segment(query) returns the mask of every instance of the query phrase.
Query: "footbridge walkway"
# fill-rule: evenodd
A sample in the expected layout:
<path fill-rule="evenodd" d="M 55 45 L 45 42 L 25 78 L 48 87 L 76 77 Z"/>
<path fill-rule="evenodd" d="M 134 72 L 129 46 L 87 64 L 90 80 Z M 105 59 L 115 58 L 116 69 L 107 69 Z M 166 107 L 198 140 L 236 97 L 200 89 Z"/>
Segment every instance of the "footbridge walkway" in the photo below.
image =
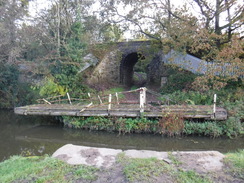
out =
<path fill-rule="evenodd" d="M 170 99 L 166 99 L 162 100 L 163 96 L 153 91 L 144 87 L 133 90 L 113 93 L 105 95 L 100 95 L 88 93 L 82 98 L 71 98 L 69 94 L 46 98 L 39 99 L 37 100 L 38 104 L 31 105 L 19 107 L 16 107 L 14 110 L 16 114 L 23 115 L 39 115 L 62 116 L 104 116 L 127 117 L 154 117 L 158 118 L 161 117 L 165 117 L 169 115 L 178 115 L 184 118 L 199 118 L 219 120 L 225 120 L 227 117 L 227 113 L 225 109 L 220 107 L 216 107 L 216 96 L 215 94 L 213 105 L 189 105 L 185 104 L 181 105 L 177 105 Z"/>

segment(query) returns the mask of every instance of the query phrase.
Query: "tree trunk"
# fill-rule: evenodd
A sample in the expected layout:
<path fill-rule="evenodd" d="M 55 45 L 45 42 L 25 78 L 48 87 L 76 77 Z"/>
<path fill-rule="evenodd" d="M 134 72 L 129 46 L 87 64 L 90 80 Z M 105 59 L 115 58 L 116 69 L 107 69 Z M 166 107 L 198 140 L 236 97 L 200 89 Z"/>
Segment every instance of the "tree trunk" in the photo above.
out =
<path fill-rule="evenodd" d="M 58 1 L 57 6 L 57 55 L 60 56 L 60 43 L 61 45 L 60 36 L 60 25 L 61 21 L 60 12 L 60 1 Z"/>
<path fill-rule="evenodd" d="M 225 4 L 227 12 L 228 18 L 228 25 L 229 23 L 228 30 L 228 43 L 231 39 L 232 35 L 231 32 L 232 34 L 231 26 L 231 22 L 230 7 L 228 1 L 229 0 L 225 0 Z"/>
<path fill-rule="evenodd" d="M 216 4 L 215 19 L 215 32 L 217 35 L 221 35 L 221 29 L 219 24 L 220 18 L 220 10 L 221 0 L 216 0 Z M 218 39 L 217 38 L 216 43 L 217 48 L 220 48 L 220 40 Z"/>

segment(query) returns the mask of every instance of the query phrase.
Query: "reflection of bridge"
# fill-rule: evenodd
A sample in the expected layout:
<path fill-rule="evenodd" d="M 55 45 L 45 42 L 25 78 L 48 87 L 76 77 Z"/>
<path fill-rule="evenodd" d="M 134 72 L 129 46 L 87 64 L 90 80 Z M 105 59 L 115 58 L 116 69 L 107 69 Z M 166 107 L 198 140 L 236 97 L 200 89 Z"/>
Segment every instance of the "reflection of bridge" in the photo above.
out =
<path fill-rule="evenodd" d="M 88 93 L 86 99 L 79 99 L 71 98 L 67 92 L 67 96 L 59 96 L 42 99 L 38 100 L 40 104 L 18 107 L 15 108 L 15 113 L 22 115 L 39 115 L 62 116 L 104 116 L 127 117 L 138 117 L 142 116 L 147 117 L 163 117 L 170 114 L 173 115 L 177 115 L 181 116 L 185 118 L 201 118 L 208 119 L 223 120 L 227 118 L 227 113 L 225 109 L 214 106 L 216 105 L 211 106 L 203 105 L 202 106 L 196 105 L 169 105 L 174 101 L 168 100 L 163 104 L 158 98 L 162 96 L 152 91 L 145 88 L 141 88 L 134 90 L 130 91 L 118 92 L 102 96 Z M 128 98 L 133 98 L 129 100 Z"/>

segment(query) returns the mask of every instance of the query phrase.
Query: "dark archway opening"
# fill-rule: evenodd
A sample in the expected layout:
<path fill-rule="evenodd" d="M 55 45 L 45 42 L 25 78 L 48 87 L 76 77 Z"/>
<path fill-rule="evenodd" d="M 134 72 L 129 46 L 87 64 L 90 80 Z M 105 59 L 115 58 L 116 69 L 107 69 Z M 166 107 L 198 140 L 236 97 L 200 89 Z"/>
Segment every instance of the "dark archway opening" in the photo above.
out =
<path fill-rule="evenodd" d="M 136 72 L 135 74 L 134 70 L 135 72 L 135 68 L 134 66 L 140 61 L 144 60 L 145 58 L 144 56 L 136 52 L 134 52 L 127 55 L 125 55 L 122 59 L 120 67 L 120 83 L 126 86 L 130 87 L 134 85 L 138 87 L 142 87 L 140 86 L 147 83 L 146 82 L 147 79 L 142 77 L 141 73 Z M 136 76 L 141 81 L 135 81 Z M 144 72 L 146 72 L 146 68 L 144 68 Z"/>

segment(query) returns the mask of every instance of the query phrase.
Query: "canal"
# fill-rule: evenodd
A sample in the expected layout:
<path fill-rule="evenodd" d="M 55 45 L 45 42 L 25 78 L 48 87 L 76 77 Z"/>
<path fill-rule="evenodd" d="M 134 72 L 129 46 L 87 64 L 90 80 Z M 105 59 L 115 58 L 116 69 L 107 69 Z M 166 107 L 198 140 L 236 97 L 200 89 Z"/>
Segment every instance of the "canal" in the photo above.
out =
<path fill-rule="evenodd" d="M 60 147 L 66 144 L 71 144 L 98 147 L 103 147 L 119 149 L 140 149 L 162 151 L 178 151 L 185 150 L 183 151 L 204 150 L 216 150 L 224 153 L 227 152 L 232 152 L 240 149 L 244 149 L 244 138 L 234 139 L 221 138 L 213 139 L 206 137 L 187 137 L 169 138 L 151 134 L 134 134 L 118 135 L 118 133 L 101 132 L 82 130 L 69 129 L 65 128 L 53 117 L 31 116 L 23 116 L 15 115 L 11 110 L 0 110 L 0 161 L 3 161 L 13 155 L 38 155 L 51 154 Z"/>

